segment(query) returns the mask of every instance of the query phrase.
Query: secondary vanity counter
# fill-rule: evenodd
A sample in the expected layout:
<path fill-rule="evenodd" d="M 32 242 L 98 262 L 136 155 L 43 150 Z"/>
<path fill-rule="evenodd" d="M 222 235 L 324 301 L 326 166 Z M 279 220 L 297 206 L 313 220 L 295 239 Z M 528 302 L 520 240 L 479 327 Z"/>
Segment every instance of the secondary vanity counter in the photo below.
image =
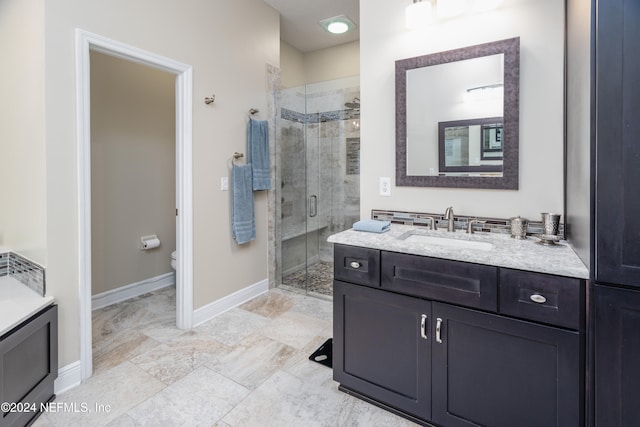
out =
<path fill-rule="evenodd" d="M 463 231 L 449 232 L 442 230 L 430 230 L 421 227 L 393 224 L 389 232 L 380 234 L 356 231 L 352 229 L 330 236 L 327 240 L 332 243 L 445 259 L 467 262 L 584 279 L 589 277 L 588 270 L 567 242 L 562 241 L 552 246 L 539 245 L 537 237 L 530 237 L 524 241 L 511 238 L 508 234 L 496 233 L 483 233 L 467 234 Z"/>
<path fill-rule="evenodd" d="M 54 302 L 54 298 L 50 296 L 41 296 L 17 280 L 12 277 L 4 276 L 0 278 L 0 313 L 3 313 L 0 317 L 0 336 L 2 336 L 18 325 Z"/>

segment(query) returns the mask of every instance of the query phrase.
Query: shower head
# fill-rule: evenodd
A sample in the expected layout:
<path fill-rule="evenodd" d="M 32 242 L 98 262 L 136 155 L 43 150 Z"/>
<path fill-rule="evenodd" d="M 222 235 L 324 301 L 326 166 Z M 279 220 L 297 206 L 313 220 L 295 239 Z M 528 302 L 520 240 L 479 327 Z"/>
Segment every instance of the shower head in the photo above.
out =
<path fill-rule="evenodd" d="M 355 97 L 352 102 L 349 102 L 345 103 L 345 107 L 351 109 L 359 109 L 360 107 L 360 99 L 356 97 Z"/>

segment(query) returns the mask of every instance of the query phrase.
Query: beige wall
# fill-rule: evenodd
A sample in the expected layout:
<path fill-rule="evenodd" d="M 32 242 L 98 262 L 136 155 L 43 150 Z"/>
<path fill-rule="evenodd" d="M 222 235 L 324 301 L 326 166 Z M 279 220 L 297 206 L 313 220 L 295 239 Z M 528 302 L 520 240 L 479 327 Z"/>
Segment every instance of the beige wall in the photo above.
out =
<path fill-rule="evenodd" d="M 363 102 L 361 113 L 362 162 L 361 177 L 361 215 L 368 218 L 373 208 L 436 212 L 444 212 L 447 206 L 453 206 L 456 213 L 464 215 L 496 216 L 506 218 L 518 215 L 538 220 L 542 211 L 563 211 L 563 82 L 564 2 L 553 0 L 505 0 L 500 8 L 493 12 L 460 18 L 436 24 L 423 32 L 411 32 L 404 28 L 405 4 L 383 0 L 361 2 L 360 50 L 361 54 L 361 95 Z M 395 60 L 517 36 L 521 38 L 520 107 L 520 186 L 519 191 L 397 187 L 393 184 L 395 173 Z M 380 176 L 392 177 L 392 197 L 378 196 Z"/>
<path fill-rule="evenodd" d="M 288 88 L 297 86 L 359 75 L 360 71 L 360 56 L 359 41 L 358 41 L 316 51 L 303 53 L 285 42 L 281 42 L 281 80 L 283 87 Z"/>
<path fill-rule="evenodd" d="M 3 62 L 0 84 L 0 177 L 2 184 L 2 201 L 0 205 L 0 246 L 6 246 L 42 264 L 46 264 L 46 184 L 44 94 L 45 81 L 44 66 L 44 0 L 1 0 L 0 5 L 0 52 Z"/>
<path fill-rule="evenodd" d="M 175 148 L 175 75 L 149 67 L 96 52 L 91 52 L 91 155 L 92 295 L 172 272 L 169 255 L 176 249 Z M 140 250 L 140 236 L 157 234 L 161 241 L 160 247 L 147 251 Z"/>
<path fill-rule="evenodd" d="M 305 62 L 305 71 L 306 83 L 313 83 L 359 75 L 360 73 L 360 49 L 359 41 L 357 41 L 336 46 L 331 48 L 323 49 L 304 54 Z"/>
<path fill-rule="evenodd" d="M 280 49 L 280 57 L 281 83 L 283 87 L 288 88 L 305 85 L 306 79 L 304 67 L 304 54 L 289 44 L 281 40 Z"/>
<path fill-rule="evenodd" d="M 229 211 L 229 192 L 219 191 L 220 176 L 228 176 L 227 161 L 234 151 L 245 151 L 247 111 L 253 106 L 264 112 L 267 100 L 266 63 L 279 66 L 279 15 L 261 0 L 232 1 L 191 0 L 187 3 L 164 0 L 115 1 L 81 0 L 60 0 L 45 3 L 46 102 L 47 238 L 47 287 L 59 303 L 59 365 L 64 366 L 79 359 L 78 257 L 77 170 L 75 53 L 75 29 L 80 28 L 193 66 L 193 117 L 194 283 L 194 308 L 198 308 L 267 278 L 267 205 L 265 192 L 256 195 L 257 241 L 239 247 L 231 238 Z M 203 98 L 216 94 L 216 104 L 204 105 Z"/>

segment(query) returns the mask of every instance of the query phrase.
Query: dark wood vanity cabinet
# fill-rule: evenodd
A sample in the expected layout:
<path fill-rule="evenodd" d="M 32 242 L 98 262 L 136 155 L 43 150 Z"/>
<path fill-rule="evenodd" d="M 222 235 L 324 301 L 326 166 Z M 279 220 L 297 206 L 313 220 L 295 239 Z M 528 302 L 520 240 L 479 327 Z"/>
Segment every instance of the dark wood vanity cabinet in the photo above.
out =
<path fill-rule="evenodd" d="M 421 419 L 431 419 L 431 341 L 426 333 L 431 317 L 431 304 L 423 300 L 338 281 L 334 281 L 334 328 L 333 359 L 334 379 L 344 387 Z"/>
<path fill-rule="evenodd" d="M 54 392 L 54 381 L 58 375 L 58 314 L 57 305 L 51 305 L 33 316 L 6 334 L 0 337 L 0 403 L 6 403 L 10 404 L 8 408 L 4 407 L 0 414 L 0 427 L 14 427 L 30 425 L 41 412 L 41 406 L 55 397 Z"/>
<path fill-rule="evenodd" d="M 502 427 L 579 426 L 581 418 L 580 367 L 580 340 L 578 331 L 569 331 L 441 303 L 433 302 L 432 311 L 437 326 L 440 321 L 440 333 L 434 336 L 432 367 L 433 398 L 432 403 L 432 422 L 444 426 L 481 426 Z"/>
<path fill-rule="evenodd" d="M 592 71 L 592 101 L 593 113 L 591 166 L 594 191 L 591 195 L 594 207 L 592 255 L 594 287 L 593 326 L 593 381 L 592 385 L 594 401 L 592 411 L 594 426 L 640 426 L 640 418 L 640 306 L 640 192 L 637 187 L 640 182 L 640 56 L 640 4 L 637 0 L 609 0 L 592 2 L 591 54 L 594 59 Z"/>
<path fill-rule="evenodd" d="M 378 251 L 381 262 L 380 287 L 334 280 L 334 377 L 341 389 L 420 422 L 443 426 L 483 426 L 500 427 L 579 426 L 583 424 L 583 368 L 582 335 L 583 311 L 576 305 L 583 304 L 584 280 L 559 278 L 560 290 L 549 289 L 549 280 L 555 276 L 533 274 L 533 279 L 525 280 L 528 273 L 460 262 Z M 557 323 L 554 318 L 547 324 L 530 321 L 540 315 L 540 311 L 562 312 Z M 500 300 L 509 311 L 520 305 L 532 304 L 532 308 L 518 313 L 520 318 L 500 314 Z M 564 327 L 568 311 L 579 312 L 580 322 L 573 328 Z M 549 301 L 542 304 L 527 300 L 532 292 L 547 295 Z M 336 245 L 343 257 L 352 247 Z M 457 303 L 458 292 L 468 294 Z M 335 264 L 336 276 L 340 275 L 341 265 Z"/>

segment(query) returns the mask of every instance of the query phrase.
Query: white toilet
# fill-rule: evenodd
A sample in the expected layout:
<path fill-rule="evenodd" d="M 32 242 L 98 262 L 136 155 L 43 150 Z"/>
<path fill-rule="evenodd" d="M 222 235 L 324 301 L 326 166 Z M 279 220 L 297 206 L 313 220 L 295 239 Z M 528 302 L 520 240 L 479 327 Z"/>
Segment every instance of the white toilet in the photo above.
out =
<path fill-rule="evenodd" d="M 173 270 L 176 270 L 176 251 L 173 251 L 171 254 L 171 261 L 170 263 Z"/>

